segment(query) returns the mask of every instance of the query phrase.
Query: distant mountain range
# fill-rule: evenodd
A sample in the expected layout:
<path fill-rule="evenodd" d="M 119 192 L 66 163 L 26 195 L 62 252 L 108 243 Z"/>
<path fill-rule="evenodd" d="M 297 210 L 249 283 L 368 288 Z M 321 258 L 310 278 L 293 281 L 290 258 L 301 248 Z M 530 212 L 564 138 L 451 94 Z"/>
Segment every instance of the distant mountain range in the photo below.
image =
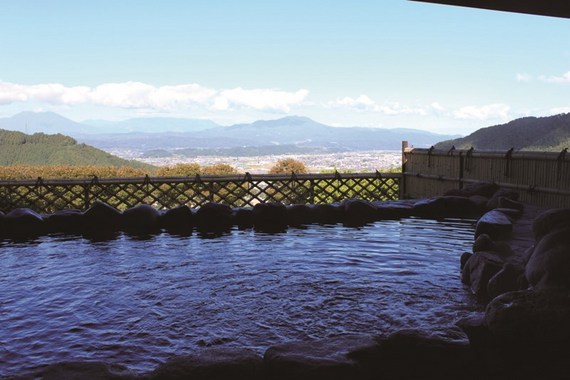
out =
<path fill-rule="evenodd" d="M 129 150 L 144 154 L 155 155 L 158 151 L 165 154 L 182 153 L 194 155 L 199 154 L 250 154 L 261 151 L 271 155 L 275 151 L 282 153 L 295 153 L 356 151 L 371 150 L 400 150 L 402 139 L 417 147 L 428 147 L 442 140 L 458 137 L 411 129 L 392 129 L 356 127 L 342 128 L 328 126 L 305 117 L 291 116 L 275 120 L 262 120 L 247 124 L 238 124 L 225 127 L 208 120 L 164 118 L 140 118 L 117 122 L 107 121 L 93 121 L 78 123 L 54 113 L 42 113 L 24 112 L 9 118 L 0 119 L 0 128 L 28 132 L 60 133 L 72 136 L 79 141 L 108 151 Z"/>
<path fill-rule="evenodd" d="M 468 149 L 472 147 L 477 150 L 507 150 L 513 148 L 516 150 L 559 151 L 566 148 L 570 148 L 570 113 L 544 117 L 527 117 L 514 120 L 502 125 L 498 125 L 480 129 L 466 137 L 444 141 L 434 145 L 438 149 L 449 149 L 453 146 L 458 149 Z"/>
<path fill-rule="evenodd" d="M 73 138 L 59 134 L 50 134 L 38 133 L 31 135 L 16 131 L 9 131 L 0 129 L 0 166 L 9 166 L 22 164 L 35 165 L 41 165 L 98 166 L 112 166 L 119 167 L 126 166 L 138 168 L 150 168 L 151 166 L 140 162 L 125 160 L 93 147 L 83 144 L 78 144 Z"/>

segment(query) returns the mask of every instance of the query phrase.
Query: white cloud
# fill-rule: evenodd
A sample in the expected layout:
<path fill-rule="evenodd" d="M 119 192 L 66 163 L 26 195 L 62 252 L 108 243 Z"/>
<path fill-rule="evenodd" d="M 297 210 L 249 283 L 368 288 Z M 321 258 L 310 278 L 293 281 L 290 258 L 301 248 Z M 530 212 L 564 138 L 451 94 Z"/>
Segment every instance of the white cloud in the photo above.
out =
<path fill-rule="evenodd" d="M 269 110 L 286 112 L 290 111 L 291 106 L 298 105 L 302 103 L 308 94 L 308 90 L 302 89 L 295 92 L 288 92 L 270 89 L 256 89 L 248 90 L 240 88 L 235 88 L 221 91 L 216 97 L 212 108 L 218 110 L 226 110 L 233 107 L 245 107 L 257 110 Z"/>
<path fill-rule="evenodd" d="M 380 113 L 391 116 L 398 115 L 427 115 L 435 111 L 440 112 L 445 109 L 437 103 L 433 103 L 427 107 L 414 107 L 400 104 L 399 102 L 386 102 L 382 104 L 378 104 L 368 96 L 363 94 L 356 98 L 348 97 L 340 98 L 326 104 L 325 106 L 329 108 L 341 108 L 346 110 L 359 111 L 370 111 Z"/>
<path fill-rule="evenodd" d="M 491 105 L 477 106 L 465 106 L 454 112 L 454 116 L 459 119 L 475 119 L 479 120 L 502 119 L 508 119 L 510 112 L 510 106 L 503 104 L 489 104 Z"/>
<path fill-rule="evenodd" d="M 546 82 L 550 83 L 565 84 L 570 84 L 570 71 L 569 71 L 559 76 L 540 76 L 539 79 Z"/>
<path fill-rule="evenodd" d="M 516 81 L 518 82 L 522 82 L 524 83 L 532 81 L 532 79 L 533 79 L 531 75 L 524 73 L 517 73 L 516 76 Z"/>
<path fill-rule="evenodd" d="M 0 82 L 0 105 L 22 102 L 36 102 L 57 105 L 69 105 L 86 104 L 131 109 L 145 109 L 165 111 L 188 108 L 196 105 L 221 110 L 244 107 L 260 110 L 288 112 L 292 106 L 301 104 L 308 95 L 308 91 L 304 89 L 293 92 L 282 91 L 273 89 L 244 89 L 240 88 L 219 90 L 205 87 L 198 84 L 188 84 L 165 86 L 155 86 L 140 82 L 129 81 L 121 83 L 107 83 L 92 87 L 82 86 L 68 87 L 58 83 L 30 85 L 15 84 L 7 82 Z"/>

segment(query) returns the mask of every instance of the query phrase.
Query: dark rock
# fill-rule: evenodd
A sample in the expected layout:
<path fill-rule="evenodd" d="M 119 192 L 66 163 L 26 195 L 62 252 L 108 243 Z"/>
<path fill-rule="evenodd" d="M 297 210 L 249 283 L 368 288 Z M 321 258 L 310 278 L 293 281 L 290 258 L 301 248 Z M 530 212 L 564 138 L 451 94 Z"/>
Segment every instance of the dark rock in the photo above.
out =
<path fill-rule="evenodd" d="M 40 235 L 46 231 L 46 225 L 41 215 L 28 208 L 17 208 L 7 213 L 3 218 L 4 226 L 7 237 L 19 238 L 28 238 Z"/>
<path fill-rule="evenodd" d="M 202 350 L 194 354 L 176 357 L 172 358 L 160 366 L 150 374 L 149 378 L 153 380 L 158 380 L 162 379 L 167 380 L 205 379 L 212 380 L 229 380 L 244 379 L 259 380 L 263 379 L 263 362 L 261 357 L 250 350 L 238 348 L 215 347 Z"/>
<path fill-rule="evenodd" d="M 535 238 L 537 242 L 541 240 L 543 236 L 559 228 L 570 227 L 570 208 L 566 208 L 560 209 L 553 209 L 546 211 L 541 214 L 534 220 L 533 225 L 533 233 Z"/>
<path fill-rule="evenodd" d="M 488 281 L 501 270 L 504 264 L 504 260 L 497 254 L 493 252 L 480 251 L 473 254 L 466 263 L 462 271 L 462 282 L 470 286 L 472 293 L 476 295 L 481 302 L 486 302 L 489 298 L 487 291 Z"/>
<path fill-rule="evenodd" d="M 449 191 L 444 194 L 446 195 L 461 196 L 465 197 L 476 196 L 474 195 L 483 196 L 489 198 L 493 196 L 498 189 L 499 191 L 499 186 L 494 183 L 482 182 L 478 182 L 476 183 L 470 184 L 458 190 L 454 189 Z"/>
<path fill-rule="evenodd" d="M 192 230 L 196 223 L 196 217 L 190 208 L 184 204 L 175 208 L 170 209 L 160 215 L 159 222 L 160 226 L 168 232 L 173 234 L 187 236 L 192 234 Z"/>
<path fill-rule="evenodd" d="M 5 220 L 4 216 L 5 216 L 4 212 L 0 211 L 0 238 L 2 238 L 7 235 L 6 227 L 5 224 Z"/>
<path fill-rule="evenodd" d="M 340 223 L 344 221 L 344 209 L 336 204 L 318 204 L 311 206 L 312 216 L 316 223 L 323 224 L 335 224 Z"/>
<path fill-rule="evenodd" d="M 93 204 L 90 208 L 83 213 L 83 226 L 86 231 L 95 233 L 99 232 L 114 231 L 118 230 L 120 227 L 122 219 L 122 213 L 118 210 L 107 204 L 97 200 Z"/>
<path fill-rule="evenodd" d="M 498 197 L 497 202 L 497 208 L 512 209 L 517 210 L 521 212 L 525 209 L 523 203 L 517 201 L 507 197 L 503 196 L 500 197 Z"/>
<path fill-rule="evenodd" d="M 486 213 L 481 217 L 477 223 L 475 235 L 476 239 L 480 234 L 485 234 L 489 235 L 492 240 L 499 240 L 507 238 L 511 235 L 513 227 L 511 220 L 504 214 L 495 210 L 493 210 Z"/>
<path fill-rule="evenodd" d="M 478 216 L 482 213 L 476 204 L 472 202 L 469 198 L 457 196 L 443 196 L 422 200 L 418 202 L 413 206 L 412 211 L 413 214 L 421 217 L 439 219 L 439 218 L 454 217 L 463 217 L 468 218 Z"/>
<path fill-rule="evenodd" d="M 48 232 L 61 233 L 68 233 L 72 234 L 81 232 L 83 228 L 83 211 L 76 209 L 62 209 L 44 217 L 47 226 Z"/>
<path fill-rule="evenodd" d="M 493 334 L 486 325 L 485 319 L 476 316 L 460 320 L 457 324 L 464 330 L 468 337 L 476 360 L 476 368 L 479 373 L 478 379 L 526 379 L 530 380 L 539 379 L 565 379 L 570 371 L 568 341 L 541 343 L 537 344 L 520 340 L 512 341 Z"/>
<path fill-rule="evenodd" d="M 461 340 L 448 340 L 433 336 L 423 331 L 413 330 L 401 330 L 379 341 L 376 357 L 372 357 L 373 361 L 367 363 L 358 362 L 362 367 L 367 368 L 366 375 L 372 375 L 363 378 L 379 379 L 476 379 L 476 364 L 472 355 L 468 342 Z"/>
<path fill-rule="evenodd" d="M 265 353 L 264 358 L 266 373 L 266 378 L 279 380 L 284 379 L 292 380 L 303 379 L 319 380 L 356 379 L 362 376 L 355 357 L 360 353 L 372 350 L 377 346 L 377 342 L 371 337 L 365 336 L 354 336 L 350 335 L 309 342 L 305 341 L 284 343 L 270 347 Z"/>
<path fill-rule="evenodd" d="M 471 202 L 477 207 L 477 209 L 482 211 L 486 210 L 487 205 L 489 198 L 486 197 L 481 195 L 473 195 L 468 197 Z"/>
<path fill-rule="evenodd" d="M 519 193 L 515 191 L 502 188 L 501 188 L 493 194 L 493 195 L 489 200 L 487 204 L 487 208 L 488 210 L 492 210 L 499 207 L 499 200 L 502 198 L 510 199 L 516 201 L 519 199 Z"/>
<path fill-rule="evenodd" d="M 286 216 L 287 224 L 294 227 L 304 226 L 313 222 L 313 214 L 311 208 L 307 205 L 291 205 L 286 207 Z"/>
<path fill-rule="evenodd" d="M 212 232 L 225 231 L 230 229 L 233 221 L 233 211 L 230 206 L 223 204 L 211 202 L 200 207 L 196 214 L 197 227 L 200 232 Z"/>
<path fill-rule="evenodd" d="M 500 212 L 504 214 L 512 220 L 513 219 L 517 219 L 521 217 L 522 215 L 522 211 L 516 209 L 506 208 L 499 208 L 501 207 L 494 209 L 494 211 Z"/>
<path fill-rule="evenodd" d="M 460 268 L 462 271 L 469 260 L 472 256 L 472 254 L 467 252 L 465 252 L 461 255 L 460 260 Z"/>
<path fill-rule="evenodd" d="M 139 379 L 138 375 L 122 365 L 110 364 L 98 362 L 66 362 L 47 366 L 37 373 L 35 378 L 46 380 L 116 380 Z"/>
<path fill-rule="evenodd" d="M 287 226 L 287 210 L 284 204 L 271 202 L 269 203 L 262 203 L 256 204 L 253 208 L 253 221 L 255 230 L 266 232 L 278 232 L 286 230 Z"/>
<path fill-rule="evenodd" d="M 511 257 L 514 253 L 511 248 L 509 244 L 503 241 L 496 242 L 492 240 L 488 234 L 480 234 L 475 241 L 473 245 L 473 252 L 486 251 L 491 252 L 495 252 L 503 258 Z"/>
<path fill-rule="evenodd" d="M 566 227 L 544 235 L 539 241 L 535 247 L 526 266 L 526 277 L 531 286 L 538 289 L 552 287 L 562 287 L 570 290 L 570 227 Z"/>
<path fill-rule="evenodd" d="M 344 221 L 345 225 L 352 226 L 362 226 L 378 220 L 378 211 L 376 207 L 369 202 L 357 199 L 350 199 L 342 202 L 341 206 L 344 210 Z"/>
<path fill-rule="evenodd" d="M 485 312 L 485 323 L 492 334 L 506 341 L 528 344 L 547 343 L 570 340 L 570 291 L 563 289 L 545 289 L 543 290 L 524 290 L 506 293 L 499 296 L 492 300 L 488 305 Z"/>
<path fill-rule="evenodd" d="M 253 228 L 254 224 L 253 213 L 253 208 L 238 208 L 234 210 L 234 222 L 240 230 L 246 229 Z"/>
<path fill-rule="evenodd" d="M 398 219 L 411 216 L 413 207 L 411 204 L 389 201 L 383 201 L 379 202 L 373 202 L 373 204 L 377 210 L 376 214 L 378 220 L 383 220 Z"/>
<path fill-rule="evenodd" d="M 502 269 L 498 272 L 488 281 L 487 286 L 488 299 L 493 299 L 498 296 L 505 293 L 518 290 L 520 289 L 519 280 L 520 275 L 523 273 L 523 269 L 515 267 L 514 265 L 509 263 L 505 263 Z"/>
<path fill-rule="evenodd" d="M 140 204 L 124 211 L 122 215 L 122 227 L 126 232 L 136 234 L 143 234 L 156 233 L 160 228 L 159 222 L 160 212 L 149 204 Z"/>

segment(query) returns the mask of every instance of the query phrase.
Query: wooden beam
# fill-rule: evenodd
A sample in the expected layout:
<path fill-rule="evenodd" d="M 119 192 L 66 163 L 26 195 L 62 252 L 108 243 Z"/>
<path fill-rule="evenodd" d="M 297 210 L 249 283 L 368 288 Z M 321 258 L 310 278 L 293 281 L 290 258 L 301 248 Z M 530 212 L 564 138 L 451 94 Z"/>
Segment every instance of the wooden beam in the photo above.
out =
<path fill-rule="evenodd" d="M 459 6 L 484 9 L 529 14 L 567 18 L 570 18 L 570 1 L 566 0 L 532 0 L 528 1 L 516 0 L 409 0 L 411 1 Z"/>

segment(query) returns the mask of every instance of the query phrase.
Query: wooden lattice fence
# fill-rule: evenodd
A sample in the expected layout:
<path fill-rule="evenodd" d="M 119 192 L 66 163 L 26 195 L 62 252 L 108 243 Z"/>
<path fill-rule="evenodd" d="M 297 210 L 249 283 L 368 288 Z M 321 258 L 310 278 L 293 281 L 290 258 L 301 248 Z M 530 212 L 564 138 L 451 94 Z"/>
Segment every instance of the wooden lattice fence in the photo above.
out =
<path fill-rule="evenodd" d="M 400 187 L 400 174 L 384 174 L 374 173 L 279 175 L 255 175 L 247 173 L 243 175 L 180 177 L 108 178 L 70 179 L 42 179 L 23 181 L 0 181 L 0 210 L 8 211 L 18 207 L 28 207 L 40 212 L 47 213 L 67 208 L 86 209 L 96 200 L 105 202 L 121 210 L 143 203 L 150 204 L 161 209 L 173 208 L 182 205 L 197 207 L 209 202 L 219 202 L 235 207 L 253 206 L 258 203 L 275 201 L 287 204 L 299 204 L 330 203 L 352 198 L 374 201 L 399 199 Z"/>

